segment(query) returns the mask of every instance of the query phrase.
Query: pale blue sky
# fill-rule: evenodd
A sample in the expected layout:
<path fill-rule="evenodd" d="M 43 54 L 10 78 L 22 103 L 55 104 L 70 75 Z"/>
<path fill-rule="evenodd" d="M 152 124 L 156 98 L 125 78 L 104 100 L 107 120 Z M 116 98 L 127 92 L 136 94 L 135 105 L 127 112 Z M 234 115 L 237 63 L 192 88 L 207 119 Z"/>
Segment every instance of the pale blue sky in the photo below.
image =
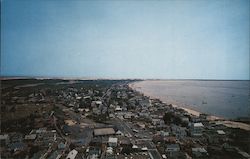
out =
<path fill-rule="evenodd" d="M 137 1 L 111 1 L 51 0 L 2 0 L 1 46 L 1 76 L 57 76 L 73 77 L 136 78 L 193 79 L 249 79 L 249 12 L 250 0 L 201 0 Z"/>

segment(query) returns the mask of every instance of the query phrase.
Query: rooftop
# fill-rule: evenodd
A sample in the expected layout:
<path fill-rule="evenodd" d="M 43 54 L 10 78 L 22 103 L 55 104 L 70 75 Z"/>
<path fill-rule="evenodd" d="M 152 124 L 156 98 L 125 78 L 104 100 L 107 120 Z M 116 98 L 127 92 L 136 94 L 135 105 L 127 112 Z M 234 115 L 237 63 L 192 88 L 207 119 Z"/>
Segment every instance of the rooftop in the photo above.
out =
<path fill-rule="evenodd" d="M 113 128 L 100 128 L 98 129 L 94 129 L 94 135 L 97 136 L 106 135 L 110 135 L 115 134 L 115 132 Z"/>
<path fill-rule="evenodd" d="M 167 148 L 180 148 L 178 144 L 169 144 L 168 143 Z"/>
<path fill-rule="evenodd" d="M 75 159 L 76 156 L 78 152 L 77 151 L 73 149 L 74 150 L 70 151 L 66 158 L 67 159 Z"/>
<path fill-rule="evenodd" d="M 226 133 L 222 130 L 217 130 L 217 133 L 220 135 L 225 135 Z"/>
<path fill-rule="evenodd" d="M 7 134 L 3 134 L 5 135 L 0 135 L 0 140 L 4 140 L 8 139 L 9 135 Z"/>
<path fill-rule="evenodd" d="M 31 134 L 29 135 L 25 135 L 25 139 L 28 140 L 34 140 L 36 138 L 36 134 Z"/>
<path fill-rule="evenodd" d="M 108 142 L 111 143 L 117 143 L 118 139 L 117 138 L 109 137 Z"/>
<path fill-rule="evenodd" d="M 204 125 L 203 124 L 199 122 L 200 123 L 194 123 L 194 125 L 193 123 L 194 127 L 203 127 Z"/>
<path fill-rule="evenodd" d="M 208 152 L 204 149 L 206 148 L 199 147 L 197 148 L 192 148 L 193 153 L 194 152 L 198 152 L 204 153 Z"/>

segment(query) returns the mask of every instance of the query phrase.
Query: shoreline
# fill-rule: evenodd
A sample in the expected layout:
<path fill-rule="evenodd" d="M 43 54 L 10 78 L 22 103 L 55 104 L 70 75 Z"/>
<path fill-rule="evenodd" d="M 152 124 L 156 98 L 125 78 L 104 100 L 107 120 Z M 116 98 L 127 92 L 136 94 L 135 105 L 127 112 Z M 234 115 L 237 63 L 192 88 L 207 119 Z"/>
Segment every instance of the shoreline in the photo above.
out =
<path fill-rule="evenodd" d="M 130 83 L 129 85 L 130 89 L 131 87 L 132 89 L 144 94 L 145 95 L 150 97 L 150 99 L 158 99 L 162 102 L 166 104 L 170 104 L 175 108 L 182 109 L 189 113 L 190 114 L 196 116 L 198 116 L 203 113 L 192 109 L 181 106 L 180 106 L 176 103 L 168 103 L 164 101 L 161 101 L 163 100 L 159 98 L 161 97 L 154 96 L 147 92 L 143 92 L 139 87 L 134 86 L 135 83 L 138 83 L 136 82 L 132 82 L 134 83 Z M 225 120 L 224 118 L 215 116 L 213 115 L 208 115 L 208 119 L 209 117 L 210 121 L 217 120 Z"/>
<path fill-rule="evenodd" d="M 151 95 L 149 92 L 142 91 L 140 87 L 136 87 L 135 84 L 142 81 L 136 81 L 138 82 L 133 82 L 128 84 L 129 87 L 134 90 L 144 94 L 144 95 L 149 97 L 151 99 L 158 99 L 164 103 L 166 104 L 170 104 L 174 107 L 180 109 L 182 109 L 188 113 L 195 116 L 198 116 L 203 113 L 192 109 L 181 106 L 175 103 L 168 103 L 164 101 L 159 97 Z M 228 127 L 233 128 L 238 128 L 243 129 L 249 131 L 250 131 L 250 125 L 245 123 L 233 121 L 234 120 L 228 120 L 224 118 L 212 115 L 208 115 L 208 121 L 215 122 L 218 124 L 221 124 Z"/>

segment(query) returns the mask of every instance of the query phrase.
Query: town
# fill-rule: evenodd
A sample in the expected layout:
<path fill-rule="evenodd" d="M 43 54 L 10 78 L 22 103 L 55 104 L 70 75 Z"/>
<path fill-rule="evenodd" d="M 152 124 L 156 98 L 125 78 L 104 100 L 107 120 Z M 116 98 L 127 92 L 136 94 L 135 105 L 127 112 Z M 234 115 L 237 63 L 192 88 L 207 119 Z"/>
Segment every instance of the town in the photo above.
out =
<path fill-rule="evenodd" d="M 207 114 L 201 114 L 197 116 L 190 114 L 181 108 L 175 107 L 170 103 L 164 103 L 157 99 L 152 99 L 132 89 L 129 85 L 136 80 L 71 80 L 49 79 L 14 79 L 10 80 L 1 80 L 1 130 L 0 134 L 1 146 L 0 154 L 2 159 L 7 158 L 58 159 L 62 158 L 71 159 L 190 159 L 202 158 L 206 159 L 210 158 L 215 159 L 250 159 L 250 131 L 237 128 L 231 128 L 221 124 L 215 120 L 210 120 Z"/>

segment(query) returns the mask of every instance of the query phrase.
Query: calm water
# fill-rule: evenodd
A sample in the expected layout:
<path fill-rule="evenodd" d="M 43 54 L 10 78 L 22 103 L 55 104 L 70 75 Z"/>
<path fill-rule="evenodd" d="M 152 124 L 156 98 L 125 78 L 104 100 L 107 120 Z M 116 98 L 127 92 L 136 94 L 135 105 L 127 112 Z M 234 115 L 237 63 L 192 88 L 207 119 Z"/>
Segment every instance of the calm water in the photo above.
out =
<path fill-rule="evenodd" d="M 135 83 L 134 86 L 137 90 L 142 91 L 146 95 L 153 97 L 159 98 L 165 102 L 174 104 L 202 112 L 221 117 L 228 118 L 246 117 L 250 117 L 250 81 L 186 81 L 178 81 L 144 81 Z"/>

